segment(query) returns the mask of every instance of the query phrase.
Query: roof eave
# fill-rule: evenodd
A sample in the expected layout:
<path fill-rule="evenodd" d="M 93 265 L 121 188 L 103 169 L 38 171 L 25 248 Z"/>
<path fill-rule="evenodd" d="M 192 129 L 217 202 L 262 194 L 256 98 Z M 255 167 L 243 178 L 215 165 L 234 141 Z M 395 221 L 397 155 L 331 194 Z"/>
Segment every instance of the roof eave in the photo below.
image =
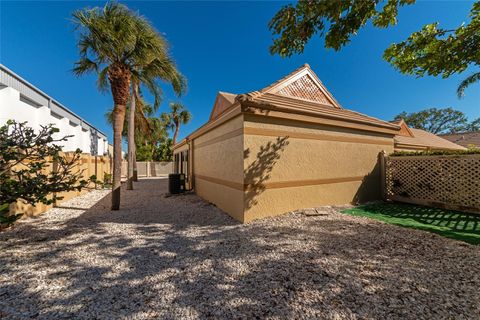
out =
<path fill-rule="evenodd" d="M 340 122 L 358 124 L 365 126 L 364 130 L 369 131 L 388 133 L 396 135 L 401 128 L 395 124 L 385 123 L 385 125 L 367 122 L 358 120 L 348 119 L 337 116 L 326 115 L 312 111 L 286 109 L 268 103 L 256 101 L 250 97 L 244 97 L 240 100 L 242 107 L 242 112 L 247 113 L 255 113 L 266 116 L 271 116 L 271 111 L 276 111 L 291 114 L 303 115 L 319 119 L 329 119 L 338 121 L 338 126 L 342 126 Z M 253 109 L 257 109 L 256 113 Z"/>

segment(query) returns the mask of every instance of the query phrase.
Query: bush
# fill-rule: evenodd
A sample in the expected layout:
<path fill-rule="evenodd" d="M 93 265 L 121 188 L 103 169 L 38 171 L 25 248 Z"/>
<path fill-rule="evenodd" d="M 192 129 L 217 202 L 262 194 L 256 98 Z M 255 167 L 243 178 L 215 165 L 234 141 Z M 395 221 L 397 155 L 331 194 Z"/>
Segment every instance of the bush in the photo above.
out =
<path fill-rule="evenodd" d="M 391 156 L 428 156 L 449 155 L 463 155 L 480 154 L 480 148 L 470 148 L 472 149 L 462 150 L 438 150 L 420 151 L 416 152 L 404 151 L 397 151 L 391 154 Z"/>
<path fill-rule="evenodd" d="M 77 163 L 81 155 L 81 150 L 77 150 L 67 156 L 61 156 L 61 147 L 55 143 L 65 141 L 72 136 L 67 136 L 57 139 L 53 136 L 60 131 L 52 125 L 42 126 L 38 133 L 24 123 L 18 123 L 10 119 L 6 124 L 0 127 L 0 225 L 9 225 L 21 217 L 21 214 L 9 215 L 8 209 L 10 205 L 20 200 L 32 205 L 38 203 L 51 204 L 62 198 L 56 194 L 65 191 L 82 190 L 90 181 L 83 179 L 83 171 L 77 169 Z M 93 176 L 90 180 L 97 180 Z M 55 170 L 50 170 L 52 165 Z"/>

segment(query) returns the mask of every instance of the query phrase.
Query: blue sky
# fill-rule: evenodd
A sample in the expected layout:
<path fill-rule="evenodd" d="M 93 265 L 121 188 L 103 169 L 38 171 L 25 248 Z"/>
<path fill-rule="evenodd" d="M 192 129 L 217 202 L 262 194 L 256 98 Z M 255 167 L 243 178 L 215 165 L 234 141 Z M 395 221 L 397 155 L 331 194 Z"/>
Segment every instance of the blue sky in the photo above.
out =
<path fill-rule="evenodd" d="M 164 86 L 165 96 L 159 112 L 166 111 L 168 102 L 181 101 L 191 110 L 193 117 L 192 122 L 181 129 L 180 136 L 184 136 L 207 121 L 217 92 L 222 91 L 241 93 L 259 89 L 284 76 L 304 63 L 308 63 L 330 91 L 344 107 L 387 120 L 404 110 L 410 112 L 430 107 L 452 107 L 466 113 L 471 120 L 480 116 L 480 84 L 468 88 L 466 98 L 459 100 L 456 96 L 456 88 L 461 79 L 470 72 L 447 79 L 428 77 L 418 79 L 400 74 L 381 58 L 383 51 L 391 42 L 399 42 L 425 24 L 437 21 L 447 28 L 456 27 L 466 20 L 472 1 L 420 1 L 415 5 L 401 9 L 397 27 L 381 30 L 370 27 L 362 29 L 349 45 L 339 52 L 324 49 L 321 40 L 315 39 L 309 43 L 304 54 L 285 59 L 270 55 L 268 50 L 272 37 L 267 27 L 268 21 L 285 2 L 164 2 L 155 1 L 131 2 L 121 1 L 148 18 L 157 29 L 165 35 L 171 46 L 171 52 L 180 70 L 188 79 L 189 85 L 187 94 L 180 98 L 175 97 L 168 86 Z M 70 71 L 78 56 L 75 34 L 70 15 L 74 10 L 88 6 L 101 5 L 105 2 L 23 2 L 0 1 L 0 62 L 14 71 L 111 136 L 112 129 L 105 123 L 104 112 L 112 106 L 111 95 L 97 92 L 94 75 L 76 78 Z"/>

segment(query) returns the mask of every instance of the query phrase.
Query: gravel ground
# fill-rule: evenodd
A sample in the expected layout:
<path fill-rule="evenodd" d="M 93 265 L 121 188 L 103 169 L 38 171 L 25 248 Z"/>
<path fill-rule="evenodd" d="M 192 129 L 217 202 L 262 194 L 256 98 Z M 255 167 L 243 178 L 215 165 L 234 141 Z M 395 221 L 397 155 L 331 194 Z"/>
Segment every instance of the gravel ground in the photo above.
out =
<path fill-rule="evenodd" d="M 215 207 L 192 195 L 165 197 L 166 180 L 149 180 L 137 182 L 136 190 L 123 192 L 123 207 L 118 213 L 109 211 L 109 192 L 95 191 L 67 202 L 36 219 L 25 219 L 13 229 L 0 233 L 0 319 L 136 319 L 255 318 L 392 319 L 478 319 L 480 315 L 480 246 L 474 246 L 421 231 L 406 229 L 362 218 L 339 214 L 337 208 L 323 208 L 320 215 L 296 213 L 243 225 L 239 224 Z"/>

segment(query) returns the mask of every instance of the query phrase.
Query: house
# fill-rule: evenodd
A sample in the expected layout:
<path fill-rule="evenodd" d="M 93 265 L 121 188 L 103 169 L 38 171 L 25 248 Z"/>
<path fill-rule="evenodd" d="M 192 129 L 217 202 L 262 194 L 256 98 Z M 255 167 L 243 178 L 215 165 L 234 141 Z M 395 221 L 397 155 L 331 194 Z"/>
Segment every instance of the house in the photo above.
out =
<path fill-rule="evenodd" d="M 27 122 L 27 125 L 38 131 L 41 125 L 54 124 L 60 131 L 57 137 L 72 136 L 67 141 L 57 143 L 63 146 L 62 151 L 74 151 L 78 148 L 84 152 L 93 155 L 103 155 L 108 153 L 108 143 L 107 136 L 102 132 L 74 113 L 66 107 L 15 73 L 0 63 L 0 125 L 4 125 L 7 120 L 11 119 L 21 122 Z"/>
<path fill-rule="evenodd" d="M 394 151 L 394 138 L 400 131 L 400 125 L 371 117 L 343 108 L 326 88 L 307 64 L 280 80 L 261 90 L 238 95 L 222 92 L 218 93 L 208 122 L 188 136 L 174 147 L 175 171 L 185 173 L 188 187 L 194 190 L 201 197 L 213 203 L 239 221 L 248 222 L 258 218 L 276 215 L 301 208 L 366 201 L 380 198 L 378 154 L 383 150 L 389 153 Z"/>
<path fill-rule="evenodd" d="M 476 131 L 472 132 L 468 132 L 451 134 L 445 134 L 441 135 L 442 138 L 448 140 L 453 143 L 460 145 L 466 148 L 480 148 L 480 131 Z"/>
<path fill-rule="evenodd" d="M 452 142 L 448 140 L 443 136 L 439 136 L 421 129 L 410 128 L 403 119 L 400 119 L 392 122 L 400 126 L 400 132 L 394 137 L 395 147 L 395 151 L 405 151 L 446 150 L 465 150 L 465 147 Z"/>

